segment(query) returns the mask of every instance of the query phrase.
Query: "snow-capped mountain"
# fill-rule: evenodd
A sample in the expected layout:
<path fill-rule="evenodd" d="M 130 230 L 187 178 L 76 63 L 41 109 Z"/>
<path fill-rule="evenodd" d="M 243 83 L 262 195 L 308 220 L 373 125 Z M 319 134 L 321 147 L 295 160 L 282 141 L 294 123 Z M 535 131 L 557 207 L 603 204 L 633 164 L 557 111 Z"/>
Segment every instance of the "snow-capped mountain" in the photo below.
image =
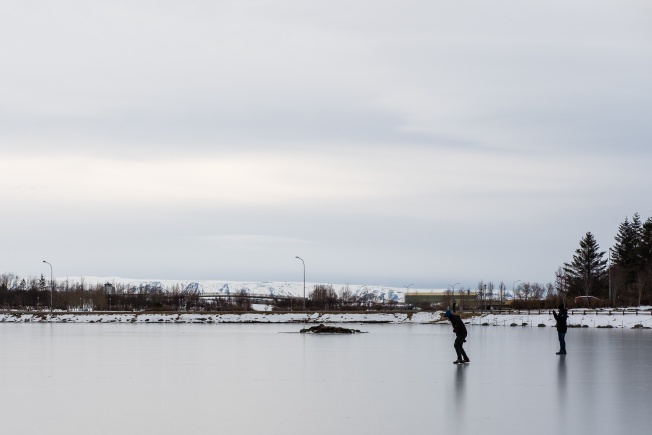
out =
<path fill-rule="evenodd" d="M 64 279 L 55 277 L 56 281 L 66 280 L 71 284 L 78 282 L 83 282 L 87 285 L 100 285 L 109 284 L 115 288 L 125 292 L 133 293 L 138 292 L 177 292 L 185 294 L 208 294 L 235 295 L 243 292 L 249 294 L 271 296 L 289 296 L 304 297 L 304 282 L 246 282 L 211 280 L 146 280 L 112 277 L 69 277 Z M 405 289 L 381 286 L 344 284 L 329 284 L 338 295 L 348 290 L 353 298 L 371 302 L 387 302 L 391 301 L 400 303 L 404 301 Z M 325 285 L 322 283 L 305 282 L 305 297 L 309 296 L 317 285 Z"/>

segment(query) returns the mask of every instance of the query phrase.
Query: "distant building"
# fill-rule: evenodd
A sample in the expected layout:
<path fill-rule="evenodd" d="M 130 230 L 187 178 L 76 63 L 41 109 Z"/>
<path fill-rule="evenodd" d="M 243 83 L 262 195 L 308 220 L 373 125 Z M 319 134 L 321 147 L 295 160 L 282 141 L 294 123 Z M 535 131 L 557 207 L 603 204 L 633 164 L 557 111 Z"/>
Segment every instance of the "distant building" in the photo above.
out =
<path fill-rule="evenodd" d="M 437 305 L 441 305 L 447 307 L 452 307 L 454 301 L 457 307 L 467 306 L 478 301 L 478 293 L 474 291 L 457 291 L 453 294 L 450 290 L 434 290 L 432 291 L 421 291 L 407 292 L 405 295 L 405 303 L 412 305 L 420 305 L 424 304 Z"/>

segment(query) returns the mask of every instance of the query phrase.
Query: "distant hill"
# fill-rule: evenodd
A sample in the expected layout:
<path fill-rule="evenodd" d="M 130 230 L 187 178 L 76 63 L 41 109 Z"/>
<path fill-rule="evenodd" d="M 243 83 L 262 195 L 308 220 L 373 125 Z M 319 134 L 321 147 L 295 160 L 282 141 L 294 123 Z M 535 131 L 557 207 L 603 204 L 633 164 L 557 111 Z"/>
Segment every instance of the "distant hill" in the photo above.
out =
<path fill-rule="evenodd" d="M 244 291 L 248 294 L 256 294 L 274 296 L 290 296 L 303 297 L 303 282 L 247 282 L 212 280 L 175 280 L 137 279 L 113 277 L 68 277 L 67 280 L 71 283 L 83 281 L 86 285 L 93 285 L 109 283 L 118 288 L 123 288 L 129 292 L 143 291 L 148 292 L 164 292 L 177 291 L 188 294 L 215 294 L 234 295 Z M 347 287 L 353 296 L 365 300 L 380 302 L 394 301 L 400 303 L 404 302 L 405 294 L 405 288 L 400 288 L 369 285 L 339 284 L 329 284 L 339 294 Z M 323 283 L 306 282 L 305 293 L 307 298 L 316 286 Z M 431 289 L 410 289 L 414 291 L 434 291 Z M 62 278 L 55 278 L 58 282 Z"/>

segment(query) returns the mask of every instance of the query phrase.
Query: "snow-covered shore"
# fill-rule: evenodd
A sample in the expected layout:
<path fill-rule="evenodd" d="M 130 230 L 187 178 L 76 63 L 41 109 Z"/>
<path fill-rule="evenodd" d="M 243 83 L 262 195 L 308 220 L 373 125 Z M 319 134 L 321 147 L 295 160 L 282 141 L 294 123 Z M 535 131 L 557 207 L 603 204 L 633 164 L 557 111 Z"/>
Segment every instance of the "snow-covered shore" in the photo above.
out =
<path fill-rule="evenodd" d="M 631 311 L 621 311 L 612 313 L 591 311 L 575 310 L 570 312 L 568 322 L 569 327 L 612 328 L 640 328 L 647 329 L 652 328 L 652 316 L 650 310 L 642 310 L 637 314 Z M 473 317 L 468 320 L 471 325 L 500 326 L 509 326 L 556 327 L 556 321 L 551 313 L 546 312 L 541 314 L 489 314 Z"/>
<path fill-rule="evenodd" d="M 230 313 L 146 313 L 142 312 L 126 313 L 88 312 L 73 313 L 67 312 L 54 313 L 44 312 L 10 312 L 0 313 L 0 323 L 201 323 L 208 324 L 231 323 L 375 323 L 398 324 L 423 324 L 446 323 L 441 311 L 431 312 L 353 313 L 276 313 L 264 312 Z M 631 310 L 614 312 L 576 311 L 571 312 L 568 323 L 572 327 L 627 328 L 652 328 L 652 313 L 649 307 L 640 307 L 638 314 Z M 504 326 L 555 327 L 555 321 L 551 313 L 546 312 L 541 314 L 482 314 L 465 316 L 465 322 L 472 327 L 493 326 Z"/>
<path fill-rule="evenodd" d="M 0 313 L 0 322 L 27 323 L 189 323 L 391 323 L 395 324 L 404 323 L 433 323 L 441 320 L 441 312 L 397 313 L 275 313 L 268 311 L 264 312 L 228 313 L 154 313 L 136 312 L 132 313 L 82 312 L 78 313 L 16 312 Z"/>

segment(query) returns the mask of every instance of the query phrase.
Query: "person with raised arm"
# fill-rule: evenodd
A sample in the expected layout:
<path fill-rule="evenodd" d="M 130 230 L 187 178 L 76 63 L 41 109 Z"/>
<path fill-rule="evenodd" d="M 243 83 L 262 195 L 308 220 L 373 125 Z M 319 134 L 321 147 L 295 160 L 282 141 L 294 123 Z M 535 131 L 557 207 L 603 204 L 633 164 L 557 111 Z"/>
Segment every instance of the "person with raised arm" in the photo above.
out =
<path fill-rule="evenodd" d="M 566 348 L 565 337 L 567 330 L 567 324 L 568 314 L 564 304 L 560 304 L 558 308 L 560 309 L 558 314 L 554 309 L 552 312 L 554 317 L 556 321 L 556 328 L 558 333 L 558 337 L 560 345 L 560 350 L 555 354 L 560 355 L 566 355 Z"/>

